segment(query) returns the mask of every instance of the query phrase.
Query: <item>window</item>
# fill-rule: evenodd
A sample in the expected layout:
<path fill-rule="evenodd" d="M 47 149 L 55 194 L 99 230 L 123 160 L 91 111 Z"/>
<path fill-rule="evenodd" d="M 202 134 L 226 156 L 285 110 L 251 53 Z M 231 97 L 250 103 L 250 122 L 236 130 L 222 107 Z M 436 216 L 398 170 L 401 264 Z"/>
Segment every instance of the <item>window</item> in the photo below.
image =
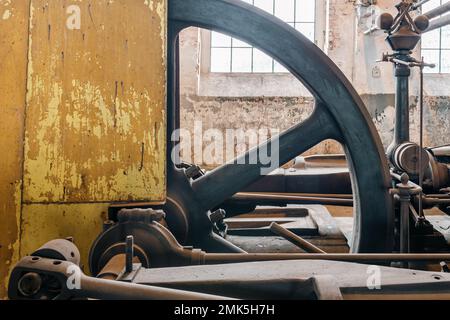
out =
<path fill-rule="evenodd" d="M 284 73 L 288 72 L 285 68 L 273 59 L 257 49 L 240 40 L 215 32 L 211 32 L 210 37 L 211 48 L 210 67 L 210 71 L 214 73 Z M 315 32 L 316 0 L 243 0 L 278 17 L 302 33 L 312 41 L 315 41 Z"/>
<path fill-rule="evenodd" d="M 425 72 L 430 73 L 450 73 L 450 25 L 422 34 L 422 41 L 421 45 L 424 58 L 427 63 L 436 63 L 436 68 L 424 68 Z M 422 12 L 425 13 L 447 2 L 447 0 L 431 0 L 422 6 Z"/>

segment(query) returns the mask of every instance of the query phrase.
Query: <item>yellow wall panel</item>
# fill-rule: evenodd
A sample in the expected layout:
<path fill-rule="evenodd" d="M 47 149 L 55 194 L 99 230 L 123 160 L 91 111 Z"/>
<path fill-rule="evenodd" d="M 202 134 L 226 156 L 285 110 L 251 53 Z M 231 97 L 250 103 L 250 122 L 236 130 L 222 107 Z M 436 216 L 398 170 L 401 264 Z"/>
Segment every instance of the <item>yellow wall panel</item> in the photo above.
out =
<path fill-rule="evenodd" d="M 25 102 L 27 57 L 29 1 L 23 0 L 0 0 L 0 149 L 2 153 L 0 161 L 0 299 L 6 296 L 6 278 L 12 266 L 17 260 L 20 254 L 18 249 L 19 241 L 22 169 L 23 133 Z"/>
<path fill-rule="evenodd" d="M 166 84 L 165 49 L 166 9 L 165 0 L 87 0 L 72 2 L 65 1 L 31 0 L 30 35 L 24 177 L 24 203 L 148 201 L 165 200 L 165 102 Z"/>
<path fill-rule="evenodd" d="M 164 201 L 166 188 L 165 172 L 166 140 L 166 0 L 0 0 L 0 147 L 3 152 L 0 165 L 0 299 L 6 295 L 7 277 L 17 259 L 35 250 L 48 240 L 73 236 L 81 251 L 85 265 L 91 243 L 99 233 L 109 205 L 120 202 Z"/>
<path fill-rule="evenodd" d="M 84 270 L 88 273 L 88 258 L 89 250 L 93 242 L 102 230 L 103 221 L 106 220 L 109 204 L 68 204 L 64 205 L 50 204 L 35 204 L 23 206 L 22 221 L 22 238 L 20 244 L 20 250 L 22 257 L 30 254 L 47 242 L 54 239 L 63 239 L 69 237 L 73 237 L 75 243 L 80 251 Z"/>

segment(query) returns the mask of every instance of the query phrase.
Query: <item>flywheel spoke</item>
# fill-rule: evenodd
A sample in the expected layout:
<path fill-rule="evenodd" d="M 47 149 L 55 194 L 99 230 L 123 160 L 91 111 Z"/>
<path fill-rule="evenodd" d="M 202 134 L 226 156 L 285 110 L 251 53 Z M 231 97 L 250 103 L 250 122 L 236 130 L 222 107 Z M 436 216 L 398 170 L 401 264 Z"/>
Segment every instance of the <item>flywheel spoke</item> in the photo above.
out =
<path fill-rule="evenodd" d="M 339 131 L 324 107 L 321 103 L 316 103 L 315 111 L 307 120 L 295 126 L 278 136 L 273 138 L 267 142 L 249 151 L 240 157 L 214 170 L 208 174 L 193 182 L 193 186 L 197 199 L 202 205 L 204 209 L 208 210 L 213 208 L 263 176 L 278 168 L 323 141 L 330 138 L 339 139 Z"/>

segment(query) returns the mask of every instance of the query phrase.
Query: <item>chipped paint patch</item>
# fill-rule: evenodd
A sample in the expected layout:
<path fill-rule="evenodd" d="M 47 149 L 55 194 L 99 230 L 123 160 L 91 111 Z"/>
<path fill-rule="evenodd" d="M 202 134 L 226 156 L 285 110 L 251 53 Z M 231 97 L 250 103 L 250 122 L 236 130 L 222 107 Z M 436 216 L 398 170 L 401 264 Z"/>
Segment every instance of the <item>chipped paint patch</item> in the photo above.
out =
<path fill-rule="evenodd" d="M 90 7 L 81 3 L 81 14 L 89 16 L 89 12 L 96 18 L 83 24 L 80 31 L 67 31 L 58 24 L 59 15 L 55 13 L 60 7 L 51 1 L 45 11 L 32 11 L 31 24 L 28 87 L 28 106 L 24 174 L 24 199 L 26 203 L 54 202 L 117 201 L 140 201 L 165 200 L 165 100 L 166 88 L 165 48 L 166 0 L 148 2 L 156 10 L 142 10 L 143 2 L 137 0 L 109 2 L 107 7 L 103 0 L 92 3 Z M 132 21 L 122 28 L 115 28 L 112 24 L 121 20 Z M 32 0 L 33 8 L 42 6 L 46 0 Z M 97 26 L 104 24 L 105 28 L 95 28 L 94 19 Z M 153 59 L 142 59 L 143 55 L 154 57 Z M 101 44 L 106 38 L 108 43 Z"/>
<path fill-rule="evenodd" d="M 15 238 L 16 240 L 12 243 L 10 243 L 8 247 L 12 252 L 11 260 L 8 260 L 7 264 L 9 267 L 8 274 L 7 278 L 9 279 L 11 273 L 14 266 L 19 260 L 21 258 L 20 253 L 20 240 L 21 242 L 20 233 L 20 228 L 17 228 L 17 234 Z M 14 201 L 16 210 L 15 213 L 16 222 L 17 226 L 21 226 L 21 212 L 22 206 L 21 208 L 22 190 L 22 181 L 16 181 L 14 184 Z M 8 282 L 6 280 L 4 284 L 5 292 L 7 291 Z"/>
<path fill-rule="evenodd" d="M 22 161 L 25 104 L 28 32 L 28 23 L 29 1 L 22 1 L 0 0 L 0 55 L 1 59 L 0 86 L 0 106 L 2 113 L 0 117 L 0 148 L 5 151 L 2 155 L 0 175 L 0 215 L 1 219 L 0 228 L 0 299 L 6 298 L 8 278 L 12 267 L 18 260 L 20 256 L 19 247 L 20 239 L 21 195 Z"/>
<path fill-rule="evenodd" d="M 8 9 L 6 10 L 5 10 L 2 16 L 3 21 L 4 20 L 8 20 L 12 15 L 11 11 Z"/>

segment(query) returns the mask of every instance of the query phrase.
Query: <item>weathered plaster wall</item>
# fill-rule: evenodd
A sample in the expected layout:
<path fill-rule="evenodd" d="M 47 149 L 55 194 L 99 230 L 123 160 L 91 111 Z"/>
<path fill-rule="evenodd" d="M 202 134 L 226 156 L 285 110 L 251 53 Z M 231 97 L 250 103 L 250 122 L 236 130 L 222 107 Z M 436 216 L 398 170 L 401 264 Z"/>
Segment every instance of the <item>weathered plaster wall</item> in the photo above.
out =
<path fill-rule="evenodd" d="M 208 74 L 202 64 L 202 36 L 198 29 L 193 28 L 184 31 L 181 38 L 182 127 L 192 129 L 196 121 L 203 121 L 203 128 L 215 128 L 223 131 L 230 128 L 254 129 L 261 128 L 276 128 L 284 130 L 305 119 L 311 111 L 313 101 L 308 93 L 292 75 L 252 75 L 232 74 L 226 75 Z M 392 140 L 394 125 L 395 81 L 392 64 L 375 62 L 389 49 L 385 41 L 385 34 L 379 30 L 366 33 L 375 23 L 372 14 L 372 9 L 375 15 L 387 11 L 395 14 L 394 0 L 379 0 L 374 8 L 357 8 L 353 0 L 324 0 L 325 38 L 323 49 L 347 76 L 361 95 L 378 130 L 383 144 L 387 147 Z M 427 146 L 449 143 L 450 125 L 450 75 L 430 75 L 425 75 L 425 142 Z M 418 142 L 418 71 L 414 69 L 411 81 L 411 139 Z M 327 142 L 316 147 L 313 152 L 335 153 L 340 151 L 340 147 L 334 143 Z M 420 51 L 416 49 L 415 56 L 420 58 Z"/>

